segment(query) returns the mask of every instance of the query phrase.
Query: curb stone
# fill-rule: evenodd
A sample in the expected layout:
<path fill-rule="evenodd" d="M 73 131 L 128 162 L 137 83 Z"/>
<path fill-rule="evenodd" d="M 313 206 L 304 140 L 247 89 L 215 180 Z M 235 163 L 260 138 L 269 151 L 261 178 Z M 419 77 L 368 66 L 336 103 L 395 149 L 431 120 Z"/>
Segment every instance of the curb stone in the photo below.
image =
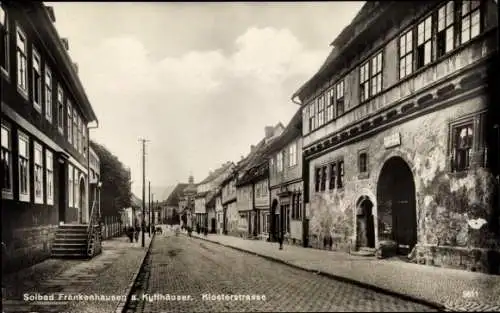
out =
<path fill-rule="evenodd" d="M 446 310 L 446 306 L 432 301 L 426 300 L 380 287 L 357 280 L 325 272 L 307 268 L 282 260 L 278 258 L 259 253 L 253 252 L 237 247 L 221 243 L 221 242 L 200 237 L 192 236 L 192 238 L 210 242 L 229 248 L 240 251 L 245 253 L 255 255 L 279 263 L 304 271 L 336 280 L 373 290 L 377 292 L 392 296 L 434 308 L 442 312 Z"/>
<path fill-rule="evenodd" d="M 150 240 L 145 250 L 146 253 L 144 255 L 142 259 L 138 268 L 133 275 L 131 280 L 127 288 L 126 296 L 125 300 L 120 301 L 116 308 L 115 313 L 122 313 L 124 310 L 127 303 L 130 299 L 132 290 L 135 282 L 143 266 L 147 256 L 149 253 L 152 244 L 156 236 L 153 236 Z"/>

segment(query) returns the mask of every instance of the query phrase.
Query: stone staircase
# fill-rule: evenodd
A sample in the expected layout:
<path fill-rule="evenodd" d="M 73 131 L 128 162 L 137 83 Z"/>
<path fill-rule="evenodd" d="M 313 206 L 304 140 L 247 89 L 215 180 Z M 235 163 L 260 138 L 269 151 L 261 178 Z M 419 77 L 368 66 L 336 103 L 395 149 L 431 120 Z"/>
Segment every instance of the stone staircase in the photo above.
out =
<path fill-rule="evenodd" d="M 91 234 L 89 234 L 89 225 L 87 224 L 65 224 L 60 225 L 56 233 L 55 240 L 52 247 L 51 254 L 52 258 L 91 258 L 101 252 L 101 239 L 99 227 L 95 226 L 90 229 Z"/>

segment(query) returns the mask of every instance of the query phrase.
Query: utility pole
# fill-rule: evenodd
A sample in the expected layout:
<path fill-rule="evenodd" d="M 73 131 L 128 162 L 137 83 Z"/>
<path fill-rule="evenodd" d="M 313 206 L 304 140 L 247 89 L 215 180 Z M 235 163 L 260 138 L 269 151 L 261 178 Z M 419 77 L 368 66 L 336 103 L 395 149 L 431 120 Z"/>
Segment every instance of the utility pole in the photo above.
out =
<path fill-rule="evenodd" d="M 150 236 L 151 236 L 152 230 L 152 223 L 153 219 L 152 217 L 154 210 L 153 211 L 154 201 L 154 194 L 152 194 L 151 197 L 151 205 L 149 218 L 150 222 L 149 223 L 150 227 L 149 228 L 150 232 Z"/>
<path fill-rule="evenodd" d="M 149 219 L 151 208 L 151 183 L 149 180 L 148 182 L 149 189 L 148 194 L 148 210 L 149 214 L 148 217 L 148 221 L 149 223 Z M 148 230 L 149 235 L 151 235 L 150 231 Z"/>
<path fill-rule="evenodd" d="M 142 220 L 141 224 L 142 232 L 142 244 L 141 242 L 142 247 L 145 247 L 145 235 L 144 231 L 145 225 L 145 207 L 146 203 L 145 198 L 145 158 L 146 154 L 145 149 L 146 142 L 148 142 L 148 140 L 144 139 L 139 139 L 142 143 L 142 147 L 143 167 L 143 174 L 142 195 L 143 200 L 142 211 Z"/>

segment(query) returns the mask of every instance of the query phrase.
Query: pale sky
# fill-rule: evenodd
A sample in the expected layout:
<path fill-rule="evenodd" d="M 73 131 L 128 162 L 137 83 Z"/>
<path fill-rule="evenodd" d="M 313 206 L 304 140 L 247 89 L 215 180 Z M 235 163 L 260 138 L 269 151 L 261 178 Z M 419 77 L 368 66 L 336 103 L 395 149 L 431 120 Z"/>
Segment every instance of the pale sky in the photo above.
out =
<path fill-rule="evenodd" d="M 46 4 L 55 7 L 56 26 L 61 37 L 68 38 L 71 58 L 79 64 L 79 75 L 99 121 L 99 128 L 91 131 L 90 137 L 105 146 L 127 166 L 131 167 L 134 193 L 140 197 L 142 185 L 142 163 L 140 138 L 147 138 L 146 179 L 151 181 L 153 190 L 160 190 L 180 182 L 186 182 L 190 172 L 198 182 L 226 161 L 236 162 L 250 151 L 250 145 L 255 144 L 264 136 L 264 126 L 282 122 L 285 126 L 299 107 L 290 100 L 292 94 L 317 71 L 330 51 L 330 43 L 352 19 L 365 2 L 353 2 L 225 3 L 111 2 L 107 3 L 59 2 Z"/>

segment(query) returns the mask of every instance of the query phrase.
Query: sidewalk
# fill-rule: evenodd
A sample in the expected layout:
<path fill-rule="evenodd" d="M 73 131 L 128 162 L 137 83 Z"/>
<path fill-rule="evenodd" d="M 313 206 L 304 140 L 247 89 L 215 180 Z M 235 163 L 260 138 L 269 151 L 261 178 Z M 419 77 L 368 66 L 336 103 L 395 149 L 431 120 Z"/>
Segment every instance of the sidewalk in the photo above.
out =
<path fill-rule="evenodd" d="M 284 245 L 282 250 L 278 249 L 279 245 L 261 240 L 248 240 L 236 237 L 221 235 L 210 234 L 206 237 L 193 232 L 193 237 L 195 237 L 247 252 L 326 276 L 344 280 L 423 302 L 435 305 L 447 310 L 464 311 L 500 311 L 500 276 L 409 263 L 396 259 L 390 259 L 380 260 L 373 257 L 354 256 L 343 252 L 321 250 L 288 245 Z"/>
<path fill-rule="evenodd" d="M 33 266 L 12 274 L 6 275 L 2 278 L 3 296 L 2 303 L 4 312 L 115 312 L 118 306 L 123 304 L 123 298 L 127 295 L 143 261 L 152 239 L 146 234 L 145 248 L 141 248 L 141 241 L 134 243 L 130 243 L 128 237 L 114 238 L 103 242 L 102 253 L 91 260 L 48 259 Z M 60 293 L 68 295 L 107 296 L 108 299 L 96 299 L 86 301 L 77 299 L 66 301 L 58 298 Z M 46 295 L 55 295 L 55 301 L 46 300 L 42 301 L 26 301 L 24 297 L 37 294 Z"/>

